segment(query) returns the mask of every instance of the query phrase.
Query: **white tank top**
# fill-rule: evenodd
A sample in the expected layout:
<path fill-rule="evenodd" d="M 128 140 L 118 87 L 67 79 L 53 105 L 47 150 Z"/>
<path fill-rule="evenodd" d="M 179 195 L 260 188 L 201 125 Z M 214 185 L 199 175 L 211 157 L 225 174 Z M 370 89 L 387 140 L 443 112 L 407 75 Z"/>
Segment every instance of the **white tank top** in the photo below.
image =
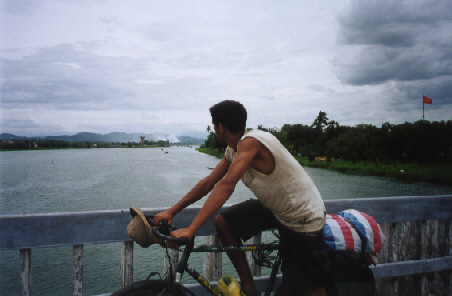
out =
<path fill-rule="evenodd" d="M 321 230 L 326 220 L 326 210 L 320 194 L 312 180 L 302 167 L 296 160 L 279 141 L 279 140 L 270 133 L 259 130 L 254 130 L 244 134 L 240 141 L 248 137 L 253 137 L 263 144 L 271 153 L 275 160 L 275 169 L 269 176 L 250 167 L 246 170 L 242 178 L 243 183 L 251 190 L 262 204 L 273 212 L 277 218 L 282 224 L 295 231 L 300 232 L 309 232 Z M 237 154 L 231 147 L 228 147 L 225 153 L 226 158 L 229 162 L 233 162 Z"/>

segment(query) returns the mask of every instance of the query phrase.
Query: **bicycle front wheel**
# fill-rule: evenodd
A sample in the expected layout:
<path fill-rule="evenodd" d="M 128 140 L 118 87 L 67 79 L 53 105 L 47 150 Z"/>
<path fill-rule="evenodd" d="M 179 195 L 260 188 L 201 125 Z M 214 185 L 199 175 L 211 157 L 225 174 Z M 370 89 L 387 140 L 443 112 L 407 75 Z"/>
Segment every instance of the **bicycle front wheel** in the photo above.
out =
<path fill-rule="evenodd" d="M 191 293 L 186 293 L 185 289 L 181 286 L 179 287 L 171 286 L 169 282 L 164 280 L 144 280 L 142 281 L 134 282 L 134 283 L 111 294 L 110 296 L 180 296 L 191 295 Z"/>

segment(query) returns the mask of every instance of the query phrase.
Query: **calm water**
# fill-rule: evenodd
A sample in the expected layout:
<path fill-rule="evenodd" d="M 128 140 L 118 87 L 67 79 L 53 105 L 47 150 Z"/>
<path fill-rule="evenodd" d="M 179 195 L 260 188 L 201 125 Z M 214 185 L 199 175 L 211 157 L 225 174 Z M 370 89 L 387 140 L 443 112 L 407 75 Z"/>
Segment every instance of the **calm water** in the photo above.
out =
<path fill-rule="evenodd" d="M 198 152 L 192 148 L 183 147 L 179 148 L 149 149 L 102 149 L 0 152 L 0 214 L 9 214 L 82 211 L 120 209 L 127 209 L 131 206 L 146 208 L 170 206 L 179 199 L 199 180 L 210 173 L 209 167 L 214 167 L 219 160 Z M 398 196 L 452 194 L 452 187 L 433 185 L 425 183 L 403 183 L 383 178 L 354 176 L 317 169 L 307 169 L 324 199 L 331 199 Z M 72 295 L 72 247 L 32 249 L 32 286 L 34 295 Z M 97 245 L 84 245 L 84 295 L 96 295 L 113 291 L 120 286 L 119 266 L 121 245 L 117 243 Z M 19 251 L 0 251 L 0 295 L 18 295 Z M 138 246 L 134 251 L 134 279 L 141 279 L 147 276 L 150 265 L 152 270 L 161 270 L 162 262 L 162 253 L 158 246 L 153 246 L 148 249 L 143 249 Z M 251 193 L 240 182 L 228 203 L 235 203 L 252 197 Z M 190 263 L 197 269 L 202 271 L 202 262 L 195 257 Z M 235 274 L 230 266 L 225 266 L 225 273 Z"/>

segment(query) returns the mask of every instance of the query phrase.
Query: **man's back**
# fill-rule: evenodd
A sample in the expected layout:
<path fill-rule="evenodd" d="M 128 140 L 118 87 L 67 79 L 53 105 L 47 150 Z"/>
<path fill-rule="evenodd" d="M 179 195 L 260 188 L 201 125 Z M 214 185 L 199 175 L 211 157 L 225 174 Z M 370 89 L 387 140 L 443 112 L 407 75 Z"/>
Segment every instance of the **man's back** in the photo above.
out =
<path fill-rule="evenodd" d="M 245 171 L 242 180 L 247 187 L 252 191 L 265 207 L 269 208 L 275 214 L 282 224 L 298 232 L 315 231 L 320 230 L 324 224 L 325 212 L 324 204 L 316 187 L 306 172 L 281 143 L 270 133 L 258 130 L 248 132 L 242 137 L 241 141 L 250 138 L 257 139 L 271 154 L 275 162 L 275 169 L 269 174 L 262 173 L 251 166 Z M 228 147 L 225 156 L 232 163 L 237 154 L 232 148 Z"/>

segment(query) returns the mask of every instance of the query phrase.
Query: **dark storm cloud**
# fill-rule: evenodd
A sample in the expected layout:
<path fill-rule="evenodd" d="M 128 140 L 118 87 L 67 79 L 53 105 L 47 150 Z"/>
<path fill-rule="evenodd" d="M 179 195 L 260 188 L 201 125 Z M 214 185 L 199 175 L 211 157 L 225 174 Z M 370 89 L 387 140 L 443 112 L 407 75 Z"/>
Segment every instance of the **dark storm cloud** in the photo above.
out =
<path fill-rule="evenodd" d="M 348 14 L 344 16 L 340 19 L 341 31 L 341 40 L 348 44 L 367 44 L 381 45 L 387 47 L 410 47 L 415 45 L 424 38 L 423 34 L 427 33 L 432 29 L 441 27 L 444 22 L 448 23 L 452 21 L 452 1 L 389 1 L 385 0 L 383 1 L 352 1 L 352 6 Z"/>
<path fill-rule="evenodd" d="M 136 60 L 128 58 L 117 58 L 103 57 L 77 50 L 71 45 L 63 45 L 40 50 L 36 53 L 18 60 L 8 59 L 0 59 L 0 63 L 2 70 L 3 85 L 1 89 L 2 105 L 4 109 L 20 108 L 25 106 L 35 108 L 44 106 L 52 108 L 70 110 L 92 110 L 121 108 L 133 104 L 126 99 L 131 97 L 132 93 L 122 86 L 132 83 L 135 77 L 133 75 L 124 76 L 120 73 L 134 73 L 140 70 L 141 66 Z"/>
<path fill-rule="evenodd" d="M 354 85 L 371 85 L 395 82 L 395 87 L 405 93 L 408 99 L 412 94 L 419 98 L 419 93 L 427 93 L 443 103 L 452 103 L 452 1 L 352 1 L 351 9 L 340 20 L 339 41 L 345 48 L 335 59 L 336 74 L 343 83 Z"/>
<path fill-rule="evenodd" d="M 22 129 L 26 129 L 37 128 L 42 127 L 31 120 L 24 120 L 20 119 L 16 120 L 17 119 L 10 119 L 12 120 L 5 121 L 3 128 L 9 128 L 7 129 L 13 128 L 18 130 Z"/>
<path fill-rule="evenodd" d="M 7 11 L 12 14 L 23 15 L 31 15 L 36 7 L 40 5 L 38 2 L 29 1 L 25 0 L 17 0 L 13 1 L 3 1 L 0 5 L 0 7 L 6 11 Z"/>
<path fill-rule="evenodd" d="M 367 47 L 360 52 L 346 57 L 339 63 L 341 68 L 337 70 L 342 81 L 346 83 L 354 85 L 379 84 L 389 81 L 407 81 L 433 79 L 437 77 L 452 75 L 452 60 L 450 53 L 451 49 L 444 49 L 419 46 L 408 48 L 391 48 L 383 46 L 371 46 Z"/>
<path fill-rule="evenodd" d="M 211 87 L 211 79 L 208 74 L 196 75 L 196 71 L 191 75 L 180 75 L 178 67 L 166 74 L 162 73 L 153 63 L 154 58 L 138 58 L 115 56 L 103 56 L 80 49 L 84 46 L 66 44 L 47 48 L 41 48 L 31 55 L 18 59 L 10 59 L 0 58 L 0 67 L 2 71 L 2 86 L 0 90 L 2 109 L 33 109 L 42 108 L 56 110 L 92 111 L 117 110 L 146 110 L 155 112 L 176 109 L 196 108 L 197 104 L 189 106 L 182 106 L 179 102 L 193 100 L 200 97 L 205 90 Z M 167 64 L 176 63 L 172 57 Z M 191 67 L 184 65 L 185 69 Z"/>
<path fill-rule="evenodd" d="M 430 107 L 435 107 L 439 104 L 447 104 L 452 105 L 452 80 L 450 76 L 445 76 L 441 77 L 438 77 L 434 79 L 414 81 L 406 81 L 397 83 L 396 86 L 397 90 L 406 95 L 407 98 L 417 98 L 420 104 L 422 95 L 424 94 L 433 99 L 434 99 L 434 104 Z"/>

